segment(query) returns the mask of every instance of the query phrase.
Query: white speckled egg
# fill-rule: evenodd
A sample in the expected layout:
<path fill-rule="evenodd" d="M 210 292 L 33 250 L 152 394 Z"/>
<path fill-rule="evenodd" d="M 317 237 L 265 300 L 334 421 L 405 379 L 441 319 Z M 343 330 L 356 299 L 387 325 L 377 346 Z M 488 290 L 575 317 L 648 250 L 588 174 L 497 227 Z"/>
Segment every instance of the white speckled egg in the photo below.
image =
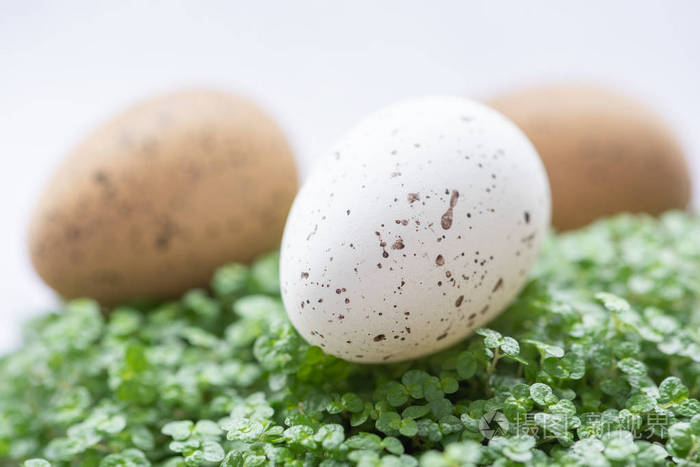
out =
<path fill-rule="evenodd" d="M 455 344 L 499 314 L 523 287 L 550 221 L 550 193 L 546 174 L 538 154 L 523 133 L 503 116 L 483 105 L 457 97 L 426 97 L 399 102 L 374 113 L 343 138 L 316 167 L 297 196 L 286 223 L 281 252 L 281 279 L 283 300 L 292 323 L 308 341 L 341 358 L 359 362 L 393 362 L 422 356 Z"/>

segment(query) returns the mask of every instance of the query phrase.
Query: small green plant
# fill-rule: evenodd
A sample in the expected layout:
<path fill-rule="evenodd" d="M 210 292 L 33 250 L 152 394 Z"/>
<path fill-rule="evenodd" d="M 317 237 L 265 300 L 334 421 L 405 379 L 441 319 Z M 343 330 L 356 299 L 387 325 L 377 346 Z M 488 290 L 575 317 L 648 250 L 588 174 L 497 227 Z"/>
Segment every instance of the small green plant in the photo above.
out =
<path fill-rule="evenodd" d="M 287 319 L 278 294 L 277 254 L 266 255 L 249 268 L 241 265 L 225 266 L 215 274 L 211 292 L 192 290 L 179 301 L 147 309 L 119 307 L 106 313 L 92 300 L 76 300 L 27 324 L 24 347 L 0 359 L 0 464 L 38 467 L 50 465 L 121 466 L 338 466 L 595 465 L 698 465 L 700 454 L 700 218 L 672 212 L 657 220 L 641 216 L 622 216 L 600 222 L 584 230 L 550 238 L 527 287 L 501 317 L 455 347 L 422 360 L 382 366 L 351 364 L 323 353 L 300 338 Z"/>

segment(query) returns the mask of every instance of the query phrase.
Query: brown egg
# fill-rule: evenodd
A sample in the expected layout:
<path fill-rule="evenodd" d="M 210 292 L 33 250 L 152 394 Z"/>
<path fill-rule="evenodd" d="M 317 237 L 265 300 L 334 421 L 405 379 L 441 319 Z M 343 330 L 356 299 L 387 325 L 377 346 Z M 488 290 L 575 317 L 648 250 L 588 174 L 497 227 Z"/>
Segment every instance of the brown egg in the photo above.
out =
<path fill-rule="evenodd" d="M 30 226 L 30 250 L 33 263 L 40 276 L 64 298 L 90 296 L 106 304 L 142 299 L 158 299 L 174 297 L 191 287 L 206 285 L 217 267 L 231 261 L 248 262 L 258 254 L 278 247 L 287 214 L 297 190 L 297 176 L 292 153 L 283 132 L 268 115 L 247 99 L 221 92 L 202 90 L 193 90 L 173 93 L 145 101 L 125 111 L 91 133 L 66 159 L 43 194 Z"/>
<path fill-rule="evenodd" d="M 552 222 L 557 229 L 564 230 L 580 227 L 600 217 L 622 212 L 658 214 L 666 210 L 687 208 L 691 195 L 691 184 L 688 166 L 680 146 L 664 122 L 644 105 L 621 94 L 593 86 L 575 85 L 552 85 L 525 89 L 496 97 L 485 102 L 500 111 L 516 123 L 528 136 L 543 159 L 550 181 L 553 205 Z"/>

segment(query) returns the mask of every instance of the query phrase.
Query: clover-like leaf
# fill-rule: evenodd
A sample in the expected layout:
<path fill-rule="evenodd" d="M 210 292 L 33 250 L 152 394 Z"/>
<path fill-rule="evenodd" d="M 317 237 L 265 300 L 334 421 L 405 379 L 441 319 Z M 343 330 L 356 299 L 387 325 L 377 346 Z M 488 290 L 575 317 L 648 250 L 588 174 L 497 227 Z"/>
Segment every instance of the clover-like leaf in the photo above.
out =
<path fill-rule="evenodd" d="M 168 423 L 161 428 L 161 432 L 166 435 L 169 436 L 175 440 L 183 440 L 189 438 L 192 432 L 194 425 L 192 421 L 188 420 L 184 420 L 180 421 L 176 421 Z"/>

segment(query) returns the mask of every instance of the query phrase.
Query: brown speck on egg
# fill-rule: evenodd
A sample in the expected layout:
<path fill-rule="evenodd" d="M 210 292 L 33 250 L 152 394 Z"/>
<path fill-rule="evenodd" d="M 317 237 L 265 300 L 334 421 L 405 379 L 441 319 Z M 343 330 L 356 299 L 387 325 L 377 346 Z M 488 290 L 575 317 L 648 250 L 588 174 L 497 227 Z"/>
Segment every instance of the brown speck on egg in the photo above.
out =
<path fill-rule="evenodd" d="M 408 202 L 411 203 L 416 202 L 414 201 L 419 201 L 420 199 L 419 193 L 409 193 L 408 196 Z"/>
<path fill-rule="evenodd" d="M 381 334 L 377 335 L 373 338 L 374 342 L 378 342 L 386 340 L 386 338 L 385 334 Z"/>
<path fill-rule="evenodd" d="M 536 236 L 536 233 L 532 233 L 532 234 L 526 236 L 522 238 L 521 237 L 521 241 L 524 243 L 528 243 L 533 241 Z"/>
<path fill-rule="evenodd" d="M 461 294 L 457 299 L 454 306 L 459 307 L 462 305 L 464 298 L 463 294 L 462 296 Z"/>
<path fill-rule="evenodd" d="M 529 224 L 530 222 L 530 213 L 527 211 L 525 211 L 524 214 L 524 219 L 526 224 Z"/>
<path fill-rule="evenodd" d="M 93 178 L 97 184 L 106 184 L 109 182 L 109 178 L 107 174 L 107 173 L 102 170 L 97 170 L 94 174 Z"/>
<path fill-rule="evenodd" d="M 314 227 L 313 231 L 308 234 L 306 239 L 307 241 L 317 232 L 318 228 L 318 224 L 317 223 Z"/>
<path fill-rule="evenodd" d="M 440 253 L 436 258 L 435 262 L 437 266 L 443 266 L 445 263 L 444 258 Z"/>
<path fill-rule="evenodd" d="M 441 220 L 441 225 L 444 230 L 448 230 L 451 227 L 453 218 L 453 210 L 456 205 L 460 193 L 456 190 L 452 190 L 452 192 L 449 203 L 449 207 L 447 211 L 442 215 Z"/>
<path fill-rule="evenodd" d="M 301 278 L 303 279 L 307 279 L 309 277 L 309 273 L 307 272 L 302 272 L 301 274 Z"/>
<path fill-rule="evenodd" d="M 403 240 L 399 238 L 393 243 L 392 248 L 393 249 L 403 249 L 405 246 Z"/>
<path fill-rule="evenodd" d="M 503 278 L 499 278 L 497 282 L 492 290 L 492 293 L 495 292 L 500 289 L 503 285 Z"/>

